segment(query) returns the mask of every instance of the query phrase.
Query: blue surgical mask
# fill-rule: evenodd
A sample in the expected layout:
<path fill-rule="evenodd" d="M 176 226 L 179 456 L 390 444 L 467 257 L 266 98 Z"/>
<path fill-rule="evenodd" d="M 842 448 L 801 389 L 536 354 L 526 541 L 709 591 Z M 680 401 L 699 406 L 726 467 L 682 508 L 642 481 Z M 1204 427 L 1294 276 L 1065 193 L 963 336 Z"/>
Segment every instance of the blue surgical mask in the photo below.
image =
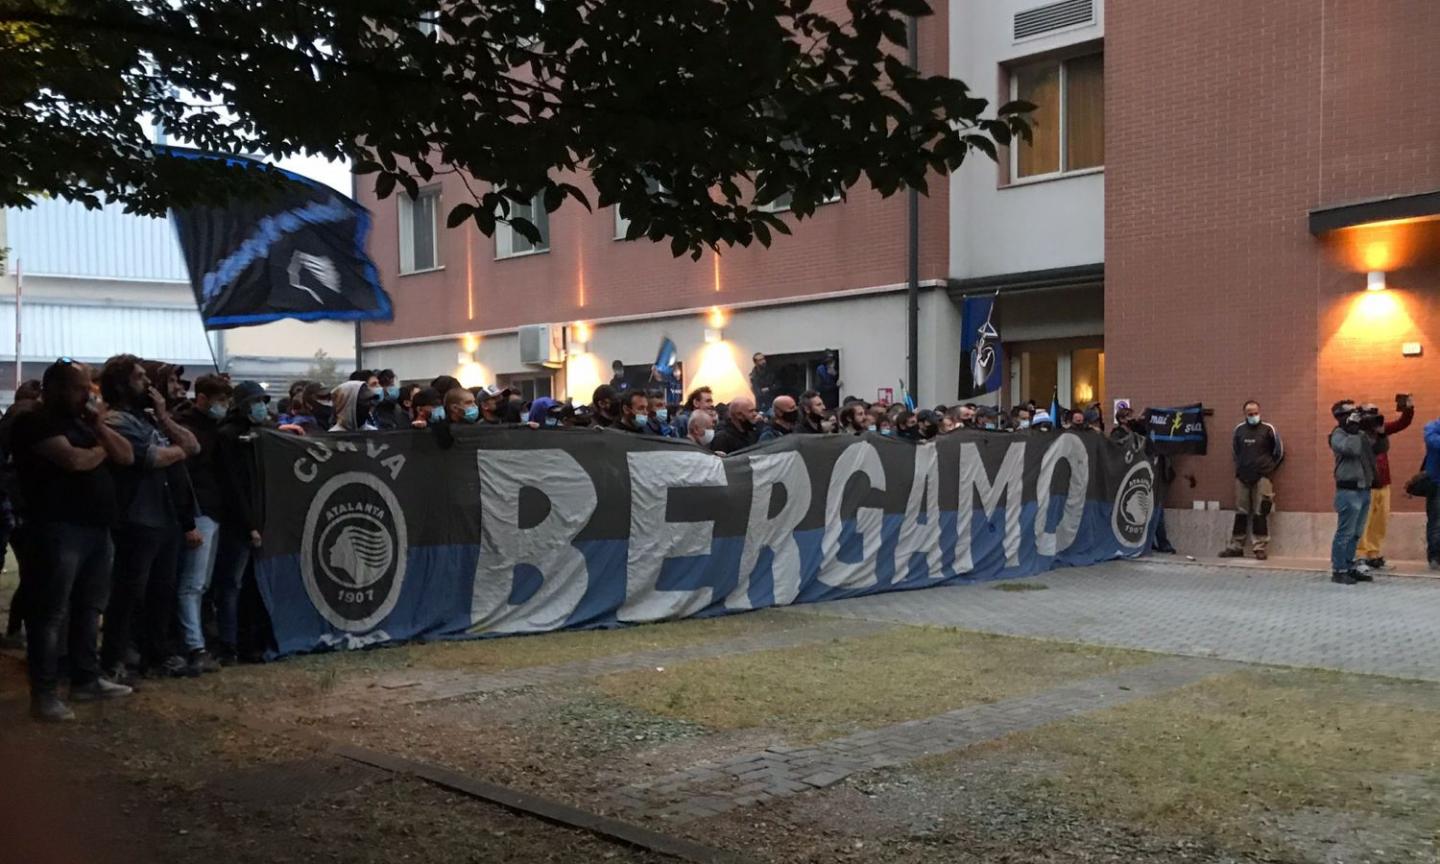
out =
<path fill-rule="evenodd" d="M 393 401 L 398 401 L 400 397 L 400 389 L 397 385 L 383 388 L 384 394 L 384 398 Z"/>
<path fill-rule="evenodd" d="M 383 398 L 384 388 L 378 386 L 374 387 L 368 388 L 370 393 L 377 399 Z"/>
<path fill-rule="evenodd" d="M 1260 420 L 1260 415 L 1246 415 L 1246 423 L 1252 426 L 1259 424 Z"/>
<path fill-rule="evenodd" d="M 991 431 L 993 431 L 997 428 L 995 423 L 991 422 L 984 423 L 984 429 Z"/>
<path fill-rule="evenodd" d="M 445 418 L 445 410 L 443 406 L 438 405 L 430 407 L 429 421 L 433 423 L 443 422 Z"/>
<path fill-rule="evenodd" d="M 216 402 L 211 402 L 207 408 L 207 413 L 210 418 L 217 420 L 221 419 L 226 415 L 228 408 L 227 404 Z"/>
<path fill-rule="evenodd" d="M 478 422 L 480 418 L 480 410 L 478 406 L 472 405 L 465 408 L 463 416 L 464 422 L 473 424 Z"/>
<path fill-rule="evenodd" d="M 877 431 L 877 427 L 874 423 L 867 426 L 867 431 L 872 432 L 872 433 Z"/>
<path fill-rule="evenodd" d="M 893 437 L 895 433 L 893 427 L 888 427 L 880 431 L 881 435 L 889 437 Z"/>
<path fill-rule="evenodd" d="M 263 402 L 255 401 L 250 404 L 248 414 L 249 418 L 252 423 L 258 424 L 267 422 L 269 418 L 267 407 Z"/>
<path fill-rule="evenodd" d="M 637 413 L 635 416 L 635 424 L 638 426 L 643 426 L 648 424 L 649 420 L 649 415 L 645 413 Z"/>
<path fill-rule="evenodd" d="M 659 408 L 655 414 L 656 418 L 659 422 L 664 423 L 668 421 L 668 408 Z"/>
<path fill-rule="evenodd" d="M 557 418 L 551 417 L 546 417 L 544 420 L 544 426 L 548 428 L 553 428 L 559 425 Z"/>
<path fill-rule="evenodd" d="M 1028 429 L 1031 425 L 1031 421 L 1027 419 L 1019 420 L 1019 429 Z"/>

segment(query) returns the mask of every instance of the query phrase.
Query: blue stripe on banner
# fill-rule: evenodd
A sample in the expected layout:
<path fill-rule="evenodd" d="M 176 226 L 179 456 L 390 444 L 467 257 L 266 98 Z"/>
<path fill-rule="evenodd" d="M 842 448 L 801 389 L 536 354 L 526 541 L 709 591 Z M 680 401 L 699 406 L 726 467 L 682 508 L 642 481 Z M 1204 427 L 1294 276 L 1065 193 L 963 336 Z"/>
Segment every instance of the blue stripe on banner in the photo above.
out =
<path fill-rule="evenodd" d="M 1061 566 L 1080 566 L 1118 557 L 1135 557 L 1147 548 L 1152 537 L 1136 549 L 1118 547 L 1111 529 L 1111 502 L 1087 500 L 1074 541 L 1057 556 L 1041 556 L 1036 547 L 1036 520 L 1041 511 L 1033 501 L 1021 507 L 1018 562 L 1011 566 L 1005 548 L 1008 512 L 1002 505 L 986 518 L 983 510 L 973 511 L 970 544 L 971 569 L 959 573 L 958 514 L 953 510 L 940 512 L 939 573 L 931 573 L 921 552 L 897 570 L 895 559 L 903 523 L 901 514 L 886 514 L 873 552 L 851 519 L 842 527 L 839 559 L 853 563 L 874 560 L 874 583 L 860 587 L 836 587 L 821 580 L 823 530 L 794 531 L 801 576 L 795 603 L 811 603 L 896 590 L 916 590 L 946 584 L 971 584 L 1034 575 Z M 257 562 L 257 578 L 283 654 L 330 648 L 352 648 L 385 641 L 475 638 L 487 635 L 470 633 L 474 578 L 480 551 L 478 545 L 413 546 L 408 553 L 405 579 L 393 610 L 368 633 L 345 633 L 324 620 L 306 595 L 297 555 L 278 556 Z M 584 594 L 565 619 L 564 630 L 621 627 L 618 613 L 625 601 L 628 540 L 576 541 L 575 545 L 585 559 L 587 584 Z M 708 555 L 665 560 L 655 587 L 663 591 L 711 590 L 711 601 L 692 617 L 711 617 L 744 610 L 726 607 L 726 599 L 737 587 L 744 537 L 715 537 Z M 755 609 L 775 605 L 773 556 L 768 550 L 759 556 L 746 594 Z M 510 602 L 523 602 L 542 586 L 541 573 L 519 566 L 510 589 Z M 1052 495 L 1045 510 L 1043 527 L 1053 531 L 1064 509 L 1064 497 Z"/>

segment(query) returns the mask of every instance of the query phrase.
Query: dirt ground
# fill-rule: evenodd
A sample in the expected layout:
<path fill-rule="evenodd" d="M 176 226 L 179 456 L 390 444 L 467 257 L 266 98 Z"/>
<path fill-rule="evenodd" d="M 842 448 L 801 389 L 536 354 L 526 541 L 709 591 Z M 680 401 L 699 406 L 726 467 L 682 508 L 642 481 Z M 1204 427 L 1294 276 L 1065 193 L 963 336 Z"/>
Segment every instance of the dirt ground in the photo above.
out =
<path fill-rule="evenodd" d="M 809 742 L 1028 694 L 1157 661 L 1157 655 L 913 627 L 602 676 L 403 705 L 378 698 L 394 675 L 484 675 L 593 657 L 724 642 L 746 633 L 791 633 L 817 619 L 772 612 L 619 631 L 382 649 L 232 669 L 198 680 L 151 681 L 130 700 L 77 707 L 79 721 L 55 728 L 27 720 L 22 662 L 14 651 L 0 657 L 0 860 L 36 864 L 182 862 L 643 862 L 671 860 L 338 757 L 329 745 L 347 743 L 423 761 L 604 814 L 616 789 L 771 746 Z M 890 769 L 859 773 L 833 786 L 683 824 L 660 824 L 641 814 L 610 814 L 764 862 L 1288 862 L 1292 864 L 1435 864 L 1440 819 L 1440 685 L 1257 666 L 1237 670 L 1193 685 Z M 346 710 L 306 713 L 326 694 L 345 694 Z"/>

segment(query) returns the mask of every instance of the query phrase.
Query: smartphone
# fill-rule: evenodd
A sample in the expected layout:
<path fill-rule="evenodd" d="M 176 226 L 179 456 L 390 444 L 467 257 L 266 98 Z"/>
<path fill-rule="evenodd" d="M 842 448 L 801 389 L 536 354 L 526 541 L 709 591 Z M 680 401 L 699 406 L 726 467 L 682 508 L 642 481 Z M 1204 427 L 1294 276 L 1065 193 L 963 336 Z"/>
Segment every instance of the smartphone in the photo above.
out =
<path fill-rule="evenodd" d="M 1397 394 L 1395 398 L 1396 400 L 1396 407 L 1399 412 L 1407 409 L 1413 407 L 1413 399 L 1411 394 Z"/>

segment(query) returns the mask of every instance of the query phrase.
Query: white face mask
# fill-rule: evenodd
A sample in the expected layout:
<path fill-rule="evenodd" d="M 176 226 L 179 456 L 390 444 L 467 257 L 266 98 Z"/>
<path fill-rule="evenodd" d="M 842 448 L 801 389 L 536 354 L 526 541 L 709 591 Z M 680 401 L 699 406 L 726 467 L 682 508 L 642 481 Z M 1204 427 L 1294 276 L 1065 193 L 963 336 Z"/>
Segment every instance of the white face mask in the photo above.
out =
<path fill-rule="evenodd" d="M 711 444 L 715 435 L 714 429 L 706 429 L 702 434 L 701 439 L 701 443 L 707 446 Z"/>
<path fill-rule="evenodd" d="M 649 420 L 649 415 L 645 413 L 638 413 L 634 415 L 634 421 L 636 426 L 644 426 L 648 424 Z"/>

